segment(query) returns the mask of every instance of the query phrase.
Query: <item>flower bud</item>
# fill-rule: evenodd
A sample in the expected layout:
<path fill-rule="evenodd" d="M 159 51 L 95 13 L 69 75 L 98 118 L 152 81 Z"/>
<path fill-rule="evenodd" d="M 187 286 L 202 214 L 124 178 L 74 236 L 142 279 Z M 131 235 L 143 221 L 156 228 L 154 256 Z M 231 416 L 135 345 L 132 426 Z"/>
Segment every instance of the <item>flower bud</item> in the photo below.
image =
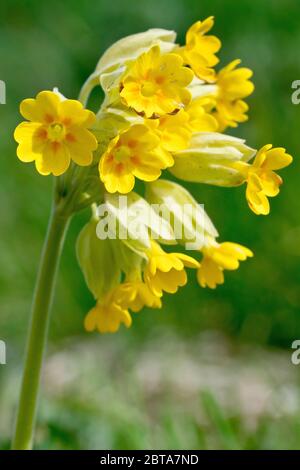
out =
<path fill-rule="evenodd" d="M 177 46 L 174 44 L 176 37 L 176 32 L 162 29 L 150 29 L 150 30 L 125 37 L 116 42 L 110 47 L 106 51 L 102 56 L 97 64 L 96 69 L 99 75 L 110 70 L 114 69 L 128 61 L 136 59 L 141 54 L 155 45 L 159 45 L 163 52 L 170 52 Z"/>
<path fill-rule="evenodd" d="M 121 272 L 120 267 L 117 259 L 115 255 L 115 251 L 112 245 L 112 241 L 108 239 L 104 240 L 99 239 L 96 234 L 96 229 L 98 221 L 94 216 L 82 229 L 78 237 L 76 245 L 76 250 L 78 261 L 86 281 L 88 287 L 92 293 L 95 299 L 100 299 L 109 291 L 119 283 Z"/>
<path fill-rule="evenodd" d="M 192 249 L 199 249 L 206 244 L 206 239 L 209 239 L 218 237 L 218 233 L 212 222 L 201 204 L 198 204 L 189 192 L 179 184 L 169 181 L 160 179 L 152 183 L 148 183 L 146 191 L 146 198 L 149 203 L 156 205 L 161 211 L 162 216 L 167 218 L 171 224 L 178 242 L 186 244 L 186 247 Z"/>
<path fill-rule="evenodd" d="M 196 182 L 228 187 L 240 185 L 245 181 L 245 177 L 236 164 L 238 162 L 247 162 L 254 156 L 255 150 L 245 145 L 244 140 L 234 137 L 217 133 L 201 132 L 193 134 L 193 135 L 188 149 L 177 152 L 174 155 L 175 165 L 168 170 L 175 176 L 186 181 Z"/>
<path fill-rule="evenodd" d="M 141 255 L 150 248 L 150 239 L 154 239 L 168 243 L 174 243 L 175 239 L 173 231 L 169 223 L 157 214 L 153 208 L 142 197 L 132 192 L 124 196 L 113 194 L 106 194 L 105 199 L 105 203 L 98 207 L 99 222 L 97 226 L 97 237 L 104 239 L 109 238 L 113 240 L 119 239 L 133 250 L 137 252 Z"/>

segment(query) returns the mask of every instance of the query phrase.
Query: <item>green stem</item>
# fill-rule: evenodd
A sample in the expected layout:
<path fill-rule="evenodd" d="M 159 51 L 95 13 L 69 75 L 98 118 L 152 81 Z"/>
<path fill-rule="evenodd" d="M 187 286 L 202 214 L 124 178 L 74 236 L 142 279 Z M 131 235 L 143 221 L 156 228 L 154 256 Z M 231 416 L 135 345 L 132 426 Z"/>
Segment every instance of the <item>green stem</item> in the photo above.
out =
<path fill-rule="evenodd" d="M 54 204 L 49 222 L 47 234 L 43 248 L 33 301 L 32 311 L 25 359 L 25 363 L 22 381 L 19 404 L 17 415 L 15 431 L 12 448 L 21 450 L 32 448 L 40 381 L 44 353 L 46 347 L 49 318 L 55 283 L 56 275 L 63 246 L 65 235 L 69 224 L 70 216 L 60 212 Z"/>
<path fill-rule="evenodd" d="M 99 85 L 99 74 L 98 72 L 94 72 L 86 81 L 83 85 L 80 91 L 78 99 L 82 103 L 85 108 L 86 106 L 91 92 L 95 86 Z"/>

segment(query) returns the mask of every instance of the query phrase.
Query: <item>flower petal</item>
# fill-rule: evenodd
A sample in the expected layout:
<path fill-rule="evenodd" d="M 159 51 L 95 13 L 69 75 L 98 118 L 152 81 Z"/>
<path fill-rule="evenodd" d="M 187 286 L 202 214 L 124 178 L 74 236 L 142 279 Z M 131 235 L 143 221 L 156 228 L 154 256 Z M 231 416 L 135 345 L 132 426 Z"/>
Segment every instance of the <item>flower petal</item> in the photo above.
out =
<path fill-rule="evenodd" d="M 19 124 L 15 130 L 14 136 L 15 140 L 19 143 L 17 150 L 17 155 L 20 160 L 24 162 L 31 162 L 40 156 L 46 143 L 46 141 L 42 137 L 43 126 L 38 123 L 33 123 L 23 122 Z"/>
<path fill-rule="evenodd" d="M 48 143 L 43 152 L 42 157 L 36 160 L 36 165 L 37 171 L 41 174 L 45 175 L 51 173 L 55 176 L 58 176 L 64 173 L 68 168 L 70 164 L 71 159 L 69 150 L 65 145 L 53 142 L 55 143 Z"/>
<path fill-rule="evenodd" d="M 82 166 L 86 166 L 92 164 L 93 156 L 92 152 L 97 149 L 98 143 L 96 137 L 92 133 L 86 129 L 78 127 L 75 127 L 70 129 L 66 136 L 66 144 L 70 152 L 71 159 L 77 164 Z"/>

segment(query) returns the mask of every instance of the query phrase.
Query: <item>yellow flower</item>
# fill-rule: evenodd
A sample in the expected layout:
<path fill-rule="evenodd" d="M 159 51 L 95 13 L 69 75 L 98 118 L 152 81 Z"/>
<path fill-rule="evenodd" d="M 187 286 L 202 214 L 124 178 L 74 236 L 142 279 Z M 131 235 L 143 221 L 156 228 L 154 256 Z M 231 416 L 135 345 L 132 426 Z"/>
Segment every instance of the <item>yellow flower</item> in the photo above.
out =
<path fill-rule="evenodd" d="M 126 281 L 122 284 L 120 284 L 116 290 L 116 298 L 118 299 L 118 303 L 124 307 L 129 309 L 134 312 L 138 312 L 145 306 L 152 308 L 161 308 L 162 304 L 160 296 L 154 295 L 148 286 L 140 279 L 130 280 Z"/>
<path fill-rule="evenodd" d="M 85 328 L 89 332 L 93 331 L 97 329 L 101 333 L 113 333 L 117 332 L 122 322 L 127 328 L 131 326 L 132 320 L 130 315 L 127 309 L 117 303 L 115 296 L 115 290 L 111 290 L 106 296 L 102 302 L 98 301 L 95 307 L 90 310 L 86 317 L 84 322 Z"/>
<path fill-rule="evenodd" d="M 211 132 L 217 130 L 218 124 L 216 120 L 205 108 L 206 104 L 212 100 L 200 97 L 192 101 L 184 110 L 182 109 L 174 114 L 168 114 L 156 119 L 149 119 L 145 120 L 145 124 L 150 128 L 158 135 L 162 149 L 168 152 L 177 152 L 186 149 L 189 145 L 191 137 L 193 132 Z"/>
<path fill-rule="evenodd" d="M 185 109 L 185 110 L 189 117 L 189 127 L 192 132 L 213 132 L 217 131 L 218 123 L 215 118 L 210 111 L 212 108 L 215 102 L 212 98 L 206 97 L 199 97 L 191 101 L 191 102 Z"/>
<path fill-rule="evenodd" d="M 178 55 L 173 53 L 161 54 L 159 46 L 154 46 L 149 51 L 144 53 L 133 62 L 125 73 L 121 83 L 121 97 L 127 106 L 134 108 L 139 113 L 144 113 L 148 118 L 154 115 L 162 115 L 170 113 L 188 103 L 190 99 L 190 93 L 186 88 L 193 78 L 193 72 L 188 68 L 182 66 L 183 62 L 182 58 Z"/>
<path fill-rule="evenodd" d="M 153 293 L 158 297 L 162 295 L 163 291 L 170 293 L 174 293 L 177 292 L 179 286 L 185 285 L 187 281 L 187 276 L 184 267 L 195 268 L 199 267 L 199 263 L 191 257 L 181 253 L 166 253 L 157 242 L 152 241 L 150 250 L 148 253 L 149 259 L 144 272 L 144 278 L 146 283 Z"/>
<path fill-rule="evenodd" d="M 213 289 L 219 284 L 223 284 L 224 280 L 223 269 L 231 270 L 236 270 L 239 266 L 239 261 L 244 261 L 248 257 L 252 257 L 253 255 L 252 251 L 245 247 L 236 243 L 228 242 L 218 243 L 216 242 L 202 249 L 203 257 L 197 272 L 197 279 L 202 288 L 207 286 Z"/>
<path fill-rule="evenodd" d="M 241 61 L 237 59 L 231 62 L 218 73 L 217 80 L 217 89 L 218 87 L 216 102 L 216 117 L 219 123 L 219 128 L 221 132 L 228 126 L 233 127 L 237 127 L 237 123 L 246 121 L 248 119 L 247 112 L 249 108 L 247 104 L 241 99 L 250 95 L 254 89 L 253 83 L 249 80 L 253 73 L 249 68 L 242 67 L 240 68 L 236 68 Z"/>
<path fill-rule="evenodd" d="M 160 151 L 159 144 L 159 138 L 144 125 L 140 124 L 136 124 L 114 138 L 110 143 L 106 151 L 102 156 L 99 163 L 99 169 L 100 177 L 104 184 L 107 191 L 111 193 L 118 192 L 124 194 L 129 192 L 133 189 L 135 182 L 135 177 L 145 181 L 155 181 L 160 175 L 162 170 L 173 164 L 173 160 L 171 156 Z"/>
<path fill-rule="evenodd" d="M 215 54 L 219 51 L 221 44 L 220 40 L 214 36 L 206 36 L 206 34 L 214 25 L 214 17 L 210 17 L 202 21 L 198 21 L 191 26 L 187 32 L 186 37 L 186 45 L 178 50 L 184 59 L 184 63 L 188 64 L 199 78 L 209 82 L 214 82 L 216 77 L 215 71 L 212 69 L 219 61 Z"/>
<path fill-rule="evenodd" d="M 286 153 L 284 148 L 272 148 L 271 143 L 261 148 L 258 152 L 252 165 L 247 167 L 247 181 L 246 198 L 250 207 L 255 214 L 267 215 L 270 211 L 270 207 L 268 197 L 275 197 L 279 192 L 279 187 L 282 183 L 282 180 L 280 176 L 273 171 L 287 167 L 292 161 L 292 157 Z"/>
<path fill-rule="evenodd" d="M 175 114 L 165 115 L 158 119 L 149 119 L 145 121 L 146 125 L 154 131 L 158 136 L 160 140 L 160 144 L 163 149 L 169 152 L 174 152 L 178 151 L 183 150 L 188 146 L 191 136 L 191 132 L 189 122 L 189 115 L 182 109 Z"/>
<path fill-rule="evenodd" d="M 86 166 L 91 165 L 93 157 L 92 153 L 97 147 L 97 141 L 95 137 L 88 129 L 95 121 L 95 115 L 91 111 L 84 109 L 81 103 L 75 100 L 61 99 L 57 93 L 49 91 L 44 91 L 39 93 L 35 99 L 26 99 L 21 102 L 20 111 L 24 118 L 31 122 L 23 122 L 18 125 L 14 134 L 15 140 L 19 143 L 17 151 L 18 158 L 25 163 L 34 161 L 38 172 L 43 175 L 47 175 L 51 173 L 56 176 L 63 174 L 68 168 L 72 159 L 77 165 Z"/>

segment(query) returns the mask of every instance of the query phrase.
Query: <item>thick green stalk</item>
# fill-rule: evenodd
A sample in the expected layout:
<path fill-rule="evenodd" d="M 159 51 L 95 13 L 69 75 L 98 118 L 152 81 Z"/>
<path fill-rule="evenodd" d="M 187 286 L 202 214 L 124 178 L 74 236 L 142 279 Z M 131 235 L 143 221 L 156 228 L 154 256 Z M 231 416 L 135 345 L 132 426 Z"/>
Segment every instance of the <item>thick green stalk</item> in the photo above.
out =
<path fill-rule="evenodd" d="M 14 437 L 12 445 L 12 449 L 31 449 L 32 447 L 40 382 L 44 354 L 46 346 L 49 320 L 51 306 L 55 284 L 56 276 L 65 236 L 69 224 L 70 216 L 65 214 L 58 210 L 55 203 L 50 217 L 47 234 L 43 248 L 33 301 L 31 319 L 27 344 L 22 382 Z"/>

